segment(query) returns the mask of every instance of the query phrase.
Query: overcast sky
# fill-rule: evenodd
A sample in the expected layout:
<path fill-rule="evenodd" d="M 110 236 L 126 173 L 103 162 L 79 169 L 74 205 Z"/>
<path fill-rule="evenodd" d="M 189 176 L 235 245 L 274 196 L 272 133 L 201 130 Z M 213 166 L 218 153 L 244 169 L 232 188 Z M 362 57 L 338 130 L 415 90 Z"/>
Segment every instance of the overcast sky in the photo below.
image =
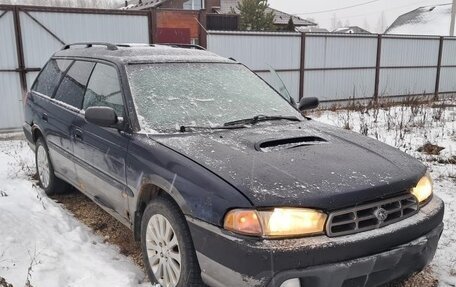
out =
<path fill-rule="evenodd" d="M 304 18 L 313 18 L 321 27 L 329 29 L 332 27 L 334 15 L 344 26 L 348 20 L 351 25 L 356 25 L 368 29 L 372 32 L 381 32 L 379 30 L 383 12 L 384 18 L 383 25 L 384 30 L 388 26 L 400 15 L 422 6 L 451 3 L 451 0 L 358 0 L 319 0 L 315 1 L 307 0 L 269 0 L 270 6 L 291 14 L 301 14 L 297 16 Z M 361 4 L 367 2 L 372 2 L 365 5 L 341 10 L 319 13 L 314 13 L 322 11 L 333 10 L 350 6 Z"/>

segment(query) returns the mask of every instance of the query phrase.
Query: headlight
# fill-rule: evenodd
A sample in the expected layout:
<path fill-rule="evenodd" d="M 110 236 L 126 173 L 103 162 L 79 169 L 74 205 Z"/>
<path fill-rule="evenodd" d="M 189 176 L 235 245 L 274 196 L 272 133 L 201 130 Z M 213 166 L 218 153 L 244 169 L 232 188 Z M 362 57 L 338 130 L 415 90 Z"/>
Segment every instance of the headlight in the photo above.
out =
<path fill-rule="evenodd" d="M 317 210 L 297 208 L 275 208 L 270 210 L 242 210 L 238 209 L 230 211 L 225 217 L 224 226 L 225 229 L 241 234 L 271 238 L 295 237 L 299 236 L 319 234 L 323 233 L 327 216 L 325 213 Z"/>
<path fill-rule="evenodd" d="M 417 199 L 420 204 L 426 202 L 431 196 L 433 192 L 433 183 L 431 178 L 429 174 L 426 174 L 425 176 L 421 178 L 417 185 L 412 189 L 412 193 Z"/>

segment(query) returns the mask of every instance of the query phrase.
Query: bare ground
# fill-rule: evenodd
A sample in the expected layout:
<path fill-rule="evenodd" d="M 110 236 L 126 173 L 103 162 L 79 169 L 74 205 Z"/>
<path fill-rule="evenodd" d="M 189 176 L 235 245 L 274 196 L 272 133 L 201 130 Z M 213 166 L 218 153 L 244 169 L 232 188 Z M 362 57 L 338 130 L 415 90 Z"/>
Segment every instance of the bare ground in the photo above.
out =
<path fill-rule="evenodd" d="M 75 190 L 67 194 L 57 195 L 52 197 L 56 202 L 60 203 L 79 220 L 94 231 L 97 234 L 104 238 L 105 242 L 118 246 L 120 253 L 131 258 L 137 265 L 144 269 L 140 247 L 139 243 L 135 242 L 132 231 L 112 217 L 83 194 Z M 438 281 L 434 275 L 431 268 L 427 267 L 424 271 L 413 276 L 409 279 L 403 282 L 388 285 L 387 287 L 438 287 Z"/>

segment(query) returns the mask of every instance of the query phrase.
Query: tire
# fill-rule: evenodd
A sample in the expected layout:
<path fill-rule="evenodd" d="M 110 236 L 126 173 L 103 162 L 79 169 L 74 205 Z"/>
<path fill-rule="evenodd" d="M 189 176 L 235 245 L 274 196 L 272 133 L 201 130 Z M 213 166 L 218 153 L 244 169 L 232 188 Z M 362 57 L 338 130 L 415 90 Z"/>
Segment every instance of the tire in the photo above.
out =
<path fill-rule="evenodd" d="M 69 188 L 68 184 L 62 180 L 56 177 L 54 173 L 54 169 L 51 162 L 48 148 L 43 138 L 39 138 L 36 143 L 35 156 L 35 161 L 37 173 L 39 184 L 48 196 L 50 195 L 59 194 L 66 192 Z"/>
<path fill-rule="evenodd" d="M 150 280 L 154 284 L 159 284 L 164 287 L 196 287 L 205 286 L 202 281 L 200 268 L 197 259 L 191 236 L 186 220 L 179 207 L 170 199 L 163 197 L 159 197 L 150 203 L 146 208 L 143 215 L 141 225 L 141 246 L 146 270 Z M 172 234 L 164 235 L 167 229 L 163 223 L 169 224 Z M 162 224 L 163 228 L 158 231 L 154 227 L 160 226 L 156 224 Z M 163 270 L 168 270 L 160 272 L 160 264 Z M 180 265 L 177 259 L 175 258 L 180 258 Z M 180 270 L 178 276 L 176 270 Z"/>

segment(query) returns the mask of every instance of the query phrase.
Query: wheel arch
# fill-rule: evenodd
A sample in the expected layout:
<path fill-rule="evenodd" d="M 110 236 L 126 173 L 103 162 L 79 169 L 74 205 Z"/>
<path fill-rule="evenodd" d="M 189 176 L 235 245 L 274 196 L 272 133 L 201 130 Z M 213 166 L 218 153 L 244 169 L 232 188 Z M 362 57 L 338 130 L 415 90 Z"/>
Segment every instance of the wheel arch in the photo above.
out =
<path fill-rule="evenodd" d="M 141 222 L 144 211 L 149 203 L 154 200 L 160 197 L 166 197 L 178 206 L 181 212 L 185 215 L 191 213 L 185 201 L 179 192 L 174 186 L 173 182 L 169 182 L 163 178 L 156 176 L 144 176 L 141 183 L 140 188 L 138 188 L 138 194 L 134 203 L 134 212 L 133 227 L 134 237 L 136 241 L 140 241 L 141 227 Z"/>
<path fill-rule="evenodd" d="M 32 129 L 32 135 L 33 143 L 36 143 L 39 138 L 42 137 L 44 140 L 44 136 L 45 137 L 43 132 L 39 126 L 35 124 L 33 124 Z"/>

